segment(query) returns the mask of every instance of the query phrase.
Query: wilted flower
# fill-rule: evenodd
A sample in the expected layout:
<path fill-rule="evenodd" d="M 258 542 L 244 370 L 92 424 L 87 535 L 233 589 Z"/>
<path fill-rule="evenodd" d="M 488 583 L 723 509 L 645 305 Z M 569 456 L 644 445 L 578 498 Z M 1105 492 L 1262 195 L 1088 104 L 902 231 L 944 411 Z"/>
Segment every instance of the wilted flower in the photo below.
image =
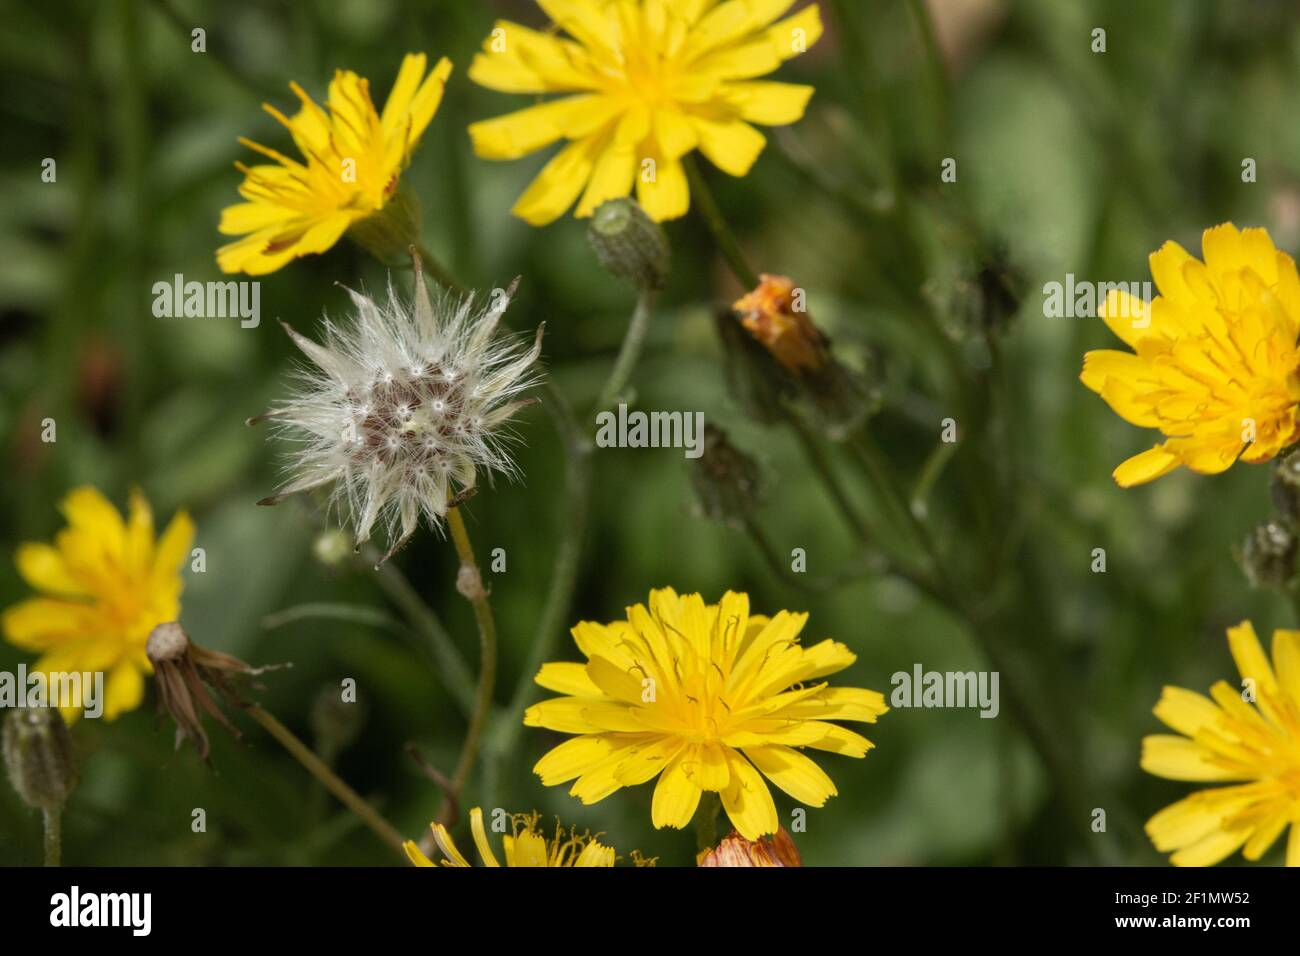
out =
<path fill-rule="evenodd" d="M 802 301 L 802 292 L 789 277 L 764 273 L 760 277 L 760 285 L 735 302 L 732 307 L 743 327 L 757 341 L 787 370 L 796 374 L 815 371 L 824 367 L 829 358 L 826 339 L 812 322 Z"/>
<path fill-rule="evenodd" d="M 538 829 L 540 814 L 514 814 L 510 817 L 511 833 L 502 837 L 506 867 L 613 867 L 616 857 L 614 849 L 599 842 L 595 836 L 572 829 L 566 831 L 557 823 L 554 837 L 548 841 Z M 484 865 L 488 867 L 501 867 L 488 840 L 481 808 L 475 807 L 470 812 L 471 829 L 474 841 Z M 437 845 L 446 858 L 442 863 L 447 866 L 466 867 L 471 865 L 455 846 L 445 826 L 434 822 L 431 826 Z M 411 841 L 405 841 L 404 847 L 411 862 L 418 867 L 430 867 L 436 865 Z"/>
<path fill-rule="evenodd" d="M 578 736 L 552 749 L 533 768 L 547 787 L 575 780 L 569 793 L 590 805 L 623 788 L 659 778 L 651 801 L 654 826 L 683 828 L 691 821 L 704 791 L 717 791 L 735 829 L 750 841 L 778 831 L 777 811 L 764 776 L 798 801 L 819 807 L 838 790 L 823 770 L 797 748 L 809 748 L 862 758 L 874 744 L 831 720 L 873 722 L 888 709 L 880 692 L 854 688 L 833 688 L 814 679 L 849 667 L 856 657 L 845 645 L 828 639 L 805 649 L 798 640 L 808 615 L 782 611 L 771 618 L 750 614 L 748 595 L 728 591 L 717 605 L 706 605 L 699 594 L 680 596 L 670 588 L 650 592 L 649 607 L 638 604 L 627 609 L 627 619 L 606 625 L 583 621 L 571 631 L 588 663 L 547 663 L 534 678 L 539 685 L 566 695 L 533 705 L 525 714 L 524 723 Z"/>
<path fill-rule="evenodd" d="M 1265 229 L 1238 230 L 1232 223 L 1205 230 L 1202 240 L 1204 264 L 1171 240 L 1150 256 L 1151 273 L 1161 293 L 1150 304 L 1121 290 L 1111 290 L 1100 313 L 1108 327 L 1134 351 L 1099 350 L 1086 353 L 1081 379 L 1130 424 L 1162 431 L 1168 440 L 1121 463 L 1113 476 L 1123 488 L 1151 481 L 1183 465 L 1203 475 L 1224 472 L 1239 459 L 1253 463 L 1265 462 L 1300 439 L 1300 347 L 1300 279 L 1293 257 L 1277 250 Z"/>
<path fill-rule="evenodd" d="M 1300 630 L 1274 631 L 1271 667 L 1252 626 L 1248 621 L 1228 630 L 1229 647 L 1243 681 L 1240 689 L 1222 680 L 1210 687 L 1210 698 L 1182 688 L 1165 687 L 1153 713 L 1179 735 L 1150 735 L 1142 741 L 1141 767 L 1151 774 L 1173 780 L 1233 784 L 1199 791 L 1159 811 L 1146 823 L 1146 830 L 1159 852 L 1172 852 L 1171 862 L 1180 866 L 1215 865 L 1240 848 L 1246 860 L 1259 860 L 1290 825 L 1285 864 L 1300 867 L 1300 661 Z"/>
<path fill-rule="evenodd" d="M 779 828 L 775 835 L 755 841 L 747 840 L 734 830 L 714 848 L 701 851 L 698 855 L 696 864 L 700 867 L 799 867 L 803 865 L 796 846 L 785 828 Z"/>
<path fill-rule="evenodd" d="M 139 489 L 131 492 L 129 516 L 125 519 L 97 489 L 86 485 L 70 492 L 60 505 L 69 525 L 57 534 L 54 544 L 24 543 L 17 549 L 16 562 L 21 577 L 43 594 L 5 609 L 2 620 L 5 638 L 17 647 L 42 654 L 35 667 L 37 671 L 106 672 L 103 716 L 109 720 L 138 706 L 143 697 L 144 677 L 152 671 L 144 650 L 149 634 L 158 623 L 178 617 L 183 580 L 178 569 L 189 553 L 194 526 L 186 512 L 177 512 L 161 536 L 155 540 L 152 510 Z M 82 713 L 80 702 L 61 708 L 65 721 L 74 722 Z"/>
<path fill-rule="evenodd" d="M 716 167 L 733 176 L 746 175 L 767 141 L 750 123 L 777 126 L 799 121 L 814 90 L 811 86 L 757 81 L 814 44 L 823 32 L 818 5 L 810 4 L 789 18 L 773 23 L 795 0 L 758 3 L 741 0 L 666 3 L 661 0 L 537 0 L 565 36 L 535 31 L 508 21 L 499 21 L 470 66 L 469 77 L 485 87 L 510 93 L 567 95 L 469 126 L 476 154 L 487 159 L 515 160 L 564 139 L 570 141 L 547 164 L 513 207 L 514 214 L 536 226 L 558 219 L 577 199 L 577 217 L 588 217 L 603 201 L 629 195 L 635 179 L 638 200 L 656 222 L 685 215 L 690 202 L 682 158 L 697 147 Z"/>
<path fill-rule="evenodd" d="M 474 490 L 478 469 L 514 476 L 518 471 L 505 449 L 511 437 L 503 427 L 519 409 L 533 402 L 516 398 L 538 380 L 534 367 L 540 353 L 543 327 L 538 329 L 532 348 L 525 351 L 515 338 L 494 336 L 516 286 L 494 291 L 486 307 L 477 306 L 472 296 L 458 298 L 441 289 L 431 302 L 417 256 L 414 300 L 410 308 L 398 299 L 391 286 L 386 304 L 349 290 L 357 314 L 347 325 L 325 324 L 325 345 L 317 344 L 285 325 L 290 337 L 317 367 L 302 370 L 295 395 L 252 422 L 272 418 L 298 443 L 291 457 L 292 480 L 261 504 L 275 504 L 288 495 L 331 484 L 335 502 L 346 504 L 358 546 L 367 541 L 377 520 L 386 525 L 390 556 L 414 531 L 422 514 L 435 527 L 450 507 Z"/>
<path fill-rule="evenodd" d="M 192 739 L 201 758 L 207 761 L 211 744 L 201 721 L 204 713 L 214 718 L 235 737 L 241 736 L 239 731 L 225 716 L 209 689 L 228 702 L 240 706 L 245 703 L 234 682 L 260 673 L 265 668 L 254 668 L 233 656 L 204 648 L 192 642 L 180 624 L 173 621 L 158 625 L 148 639 L 147 655 L 155 670 L 159 695 L 159 710 L 170 715 L 176 724 L 175 744 L 178 750 L 184 738 Z"/>
<path fill-rule="evenodd" d="M 337 70 L 329 87 L 326 112 L 296 83 L 289 84 L 302 106 L 292 118 L 267 103 L 263 108 L 288 129 L 305 163 L 242 137 L 239 143 L 274 160 L 274 164 L 235 165 L 246 176 L 238 191 L 248 201 L 225 208 L 218 229 L 224 234 L 244 237 L 217 250 L 217 262 L 223 271 L 257 275 L 273 272 L 294 258 L 326 251 L 348 232 L 381 255 L 399 253 L 416 238 L 413 208 L 396 195 L 400 175 L 440 103 L 452 64 L 443 57 L 426 77 L 426 55 L 407 53 L 381 115 L 371 100 L 368 80 L 351 71 Z"/>

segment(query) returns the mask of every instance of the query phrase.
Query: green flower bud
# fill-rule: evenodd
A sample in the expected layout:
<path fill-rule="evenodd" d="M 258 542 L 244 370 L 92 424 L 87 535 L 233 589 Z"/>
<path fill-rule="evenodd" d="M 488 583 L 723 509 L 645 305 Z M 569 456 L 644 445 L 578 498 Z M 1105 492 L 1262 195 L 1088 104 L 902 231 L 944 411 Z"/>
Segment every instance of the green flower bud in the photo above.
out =
<path fill-rule="evenodd" d="M 1295 451 L 1275 463 L 1270 484 L 1270 490 L 1275 505 L 1284 520 L 1293 528 L 1300 527 L 1300 451 Z"/>
<path fill-rule="evenodd" d="M 605 201 L 596 209 L 588 229 L 588 239 L 599 261 L 611 274 L 640 288 L 660 289 L 666 281 L 670 268 L 671 251 L 666 235 L 658 223 L 654 222 L 634 200 L 626 198 Z"/>
<path fill-rule="evenodd" d="M 1284 590 L 1293 574 L 1297 550 L 1296 536 L 1280 521 L 1270 520 L 1255 528 L 1247 537 L 1240 548 L 1238 559 L 1252 587 L 1263 589 Z"/>
<path fill-rule="evenodd" d="M 730 443 L 724 431 L 707 423 L 704 430 L 703 454 L 692 463 L 690 474 L 700 505 L 705 517 L 741 528 L 754 515 L 761 501 L 762 477 L 757 461 Z"/>
<path fill-rule="evenodd" d="M 56 708 L 13 710 L 5 720 L 3 728 L 3 758 L 8 776 L 19 796 L 31 807 L 46 810 L 56 809 L 63 805 L 77 784 L 78 776 L 74 750 L 68 728 Z"/>
<path fill-rule="evenodd" d="M 330 764 L 339 753 L 347 749 L 359 737 L 365 722 L 365 709 L 362 703 L 345 701 L 338 685 L 327 685 L 321 689 L 314 700 L 311 712 L 311 724 L 317 752 Z"/>
<path fill-rule="evenodd" d="M 409 262 L 409 248 L 419 241 L 421 216 L 420 205 L 417 197 L 405 189 L 399 189 L 379 211 L 352 224 L 347 231 L 347 236 L 383 263 L 392 265 Z"/>

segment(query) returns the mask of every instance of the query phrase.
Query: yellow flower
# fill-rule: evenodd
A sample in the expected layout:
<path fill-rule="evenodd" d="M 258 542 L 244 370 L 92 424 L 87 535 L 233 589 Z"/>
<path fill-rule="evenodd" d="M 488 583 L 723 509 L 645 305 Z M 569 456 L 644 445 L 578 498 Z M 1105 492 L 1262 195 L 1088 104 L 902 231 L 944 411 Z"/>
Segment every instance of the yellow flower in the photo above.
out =
<path fill-rule="evenodd" d="M 507 867 L 612 867 L 615 863 L 615 851 L 587 834 L 578 835 L 575 830 L 565 831 L 557 825 L 555 837 L 548 842 L 538 831 L 539 814 L 515 814 L 511 818 L 512 835 L 502 836 Z M 488 841 L 481 808 L 475 807 L 470 813 L 472 836 L 484 864 L 489 867 L 501 866 Z M 464 867 L 471 865 L 455 846 L 445 826 L 433 822 L 431 826 L 438 846 L 446 857 L 442 865 Z M 430 867 L 436 865 L 424 855 L 413 841 L 405 841 L 404 848 L 409 859 L 416 867 Z"/>
<path fill-rule="evenodd" d="M 1150 269 L 1160 293 L 1150 304 L 1121 290 L 1110 290 L 1100 316 L 1133 351 L 1102 350 L 1086 353 L 1081 379 L 1129 423 L 1162 431 L 1168 440 L 1123 462 L 1113 473 L 1118 484 L 1127 487 L 1151 481 L 1182 465 L 1202 474 L 1216 474 L 1226 470 L 1239 458 L 1252 463 L 1267 461 L 1300 438 L 1297 334 L 1300 330 L 1300 281 L 1293 258 L 1275 248 L 1265 229 L 1240 230 L 1229 222 L 1203 232 L 1204 264 L 1171 240 L 1150 256 Z"/>
<path fill-rule="evenodd" d="M 44 672 L 105 672 L 104 717 L 109 720 L 140 705 L 145 676 L 153 671 L 144 649 L 154 625 L 178 618 L 182 579 L 178 569 L 189 552 L 194 529 L 188 514 L 179 511 L 156 542 L 150 505 L 138 490 L 132 491 L 127 519 L 94 487 L 84 486 L 70 492 L 61 505 L 69 526 L 58 533 L 54 544 L 24 543 L 17 550 L 16 563 L 22 578 L 43 594 L 7 608 L 0 619 L 5 639 L 18 647 L 41 654 L 35 669 Z M 69 722 L 80 716 L 81 707 L 60 708 Z"/>
<path fill-rule="evenodd" d="M 1272 668 L 1249 621 L 1228 629 L 1229 647 L 1243 680 L 1240 690 L 1221 680 L 1210 688 L 1212 700 L 1188 690 L 1166 686 L 1153 713 L 1180 735 L 1150 735 L 1143 740 L 1141 767 L 1148 772 L 1168 779 L 1203 782 L 1235 782 L 1230 786 L 1201 790 L 1155 814 L 1145 827 L 1158 851 L 1173 852 L 1171 863 L 1182 866 L 1214 865 L 1242 847 L 1245 859 L 1258 860 L 1291 824 L 1285 863 L 1300 867 L 1300 631 L 1276 630 L 1273 637 Z"/>
<path fill-rule="evenodd" d="M 533 767 L 545 786 L 576 780 L 569 793 L 590 805 L 623 788 L 659 778 L 653 795 L 652 820 L 656 827 L 684 828 L 691 820 L 704 791 L 718 791 L 733 826 L 749 841 L 778 831 L 778 815 L 764 776 L 795 799 L 818 808 L 838 792 L 828 775 L 797 749 L 806 747 L 862 758 L 873 743 L 830 720 L 873 722 L 888 709 L 880 692 L 808 682 L 849 666 L 856 658 L 844 645 L 828 639 L 806 649 L 797 640 L 808 616 L 782 611 L 771 618 L 749 614 L 748 596 L 728 591 L 717 605 L 706 605 L 699 594 L 679 596 L 671 588 L 651 591 L 648 604 L 629 607 L 626 621 L 578 624 L 571 632 L 588 663 L 548 663 L 534 678 L 539 685 L 566 695 L 536 704 L 525 713 L 524 724 L 580 735 L 552 749 Z"/>
<path fill-rule="evenodd" d="M 578 199 L 577 217 L 588 217 L 602 201 L 629 195 L 635 178 L 639 202 L 656 222 L 685 215 L 690 203 L 682 157 L 697 147 L 716 167 L 733 176 L 745 176 L 765 145 L 765 137 L 749 124 L 784 125 L 801 119 L 813 87 L 757 80 L 815 43 L 823 29 L 816 4 L 778 22 L 795 0 L 630 0 L 536 0 L 566 37 L 538 32 L 508 21 L 499 21 L 470 66 L 469 77 L 485 87 L 509 93 L 570 94 L 468 127 L 477 155 L 494 160 L 518 159 L 562 139 L 569 142 L 550 160 L 512 208 L 515 215 L 536 226 L 556 220 Z"/>
<path fill-rule="evenodd" d="M 328 90 L 328 114 L 296 83 L 289 84 L 302 106 L 291 119 L 269 104 L 263 108 L 287 128 L 306 163 L 241 137 L 239 143 L 274 160 L 274 164 L 254 165 L 235 164 L 246 175 L 238 191 L 247 201 L 224 209 L 218 231 L 244 237 L 217 250 L 217 260 L 222 271 L 260 275 L 275 271 L 294 258 L 329 250 L 347 230 L 384 209 L 396 192 L 400 175 L 440 103 L 452 63 L 443 57 L 426 77 L 426 55 L 406 54 L 381 116 L 372 104 L 368 80 L 351 71 L 337 70 Z"/>

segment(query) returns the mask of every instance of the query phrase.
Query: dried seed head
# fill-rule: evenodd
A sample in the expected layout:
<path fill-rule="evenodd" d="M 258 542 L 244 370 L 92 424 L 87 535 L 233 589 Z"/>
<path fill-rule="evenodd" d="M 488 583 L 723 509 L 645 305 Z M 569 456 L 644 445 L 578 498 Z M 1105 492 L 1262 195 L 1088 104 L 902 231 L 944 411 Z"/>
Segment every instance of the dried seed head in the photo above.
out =
<path fill-rule="evenodd" d="M 11 711 L 4 721 L 2 746 L 4 762 L 9 779 L 23 801 L 33 808 L 52 809 L 63 805 L 77 784 L 78 772 L 70 732 L 56 708 L 35 708 Z"/>
<path fill-rule="evenodd" d="M 539 328 L 530 349 L 516 339 L 495 334 L 517 284 L 493 292 L 485 305 L 438 290 L 431 300 L 419 262 L 415 256 L 415 296 L 410 306 L 398 299 L 390 284 L 386 303 L 349 290 L 357 314 L 339 326 L 326 320 L 324 344 L 319 344 L 284 326 L 291 338 L 315 366 L 300 372 L 294 394 L 260 418 L 270 419 L 295 444 L 289 460 L 292 480 L 260 504 L 274 504 L 289 495 L 330 484 L 334 502 L 352 521 L 358 546 L 368 541 L 377 522 L 386 528 L 390 556 L 414 531 L 422 515 L 435 528 L 455 499 L 473 491 L 479 471 L 516 476 L 517 469 L 507 451 L 513 437 L 506 429 L 508 420 L 531 401 L 518 396 L 536 382 L 543 328 Z"/>
<path fill-rule="evenodd" d="M 607 200 L 596 209 L 588 229 L 588 239 L 599 261 L 611 274 L 640 288 L 660 289 L 666 281 L 671 266 L 671 251 L 665 232 L 659 224 L 650 219 L 638 203 L 628 198 Z"/>
<path fill-rule="evenodd" d="M 146 644 L 146 654 L 153 665 L 159 696 L 159 710 L 168 714 L 176 724 L 175 743 L 177 750 L 185 738 L 192 739 L 202 759 L 209 760 L 210 742 L 202 723 L 202 717 L 205 713 L 216 720 L 236 737 L 240 736 L 238 729 L 226 718 L 211 691 L 235 706 L 245 706 L 246 702 L 239 693 L 236 684 L 267 669 L 253 667 L 228 654 L 207 649 L 193 643 L 178 622 L 166 622 L 155 627 Z"/>
<path fill-rule="evenodd" d="M 734 830 L 713 849 L 701 851 L 697 858 L 697 866 L 702 867 L 799 867 L 803 865 L 796 846 L 787 831 L 781 828 L 773 836 L 754 841 L 747 840 Z"/>

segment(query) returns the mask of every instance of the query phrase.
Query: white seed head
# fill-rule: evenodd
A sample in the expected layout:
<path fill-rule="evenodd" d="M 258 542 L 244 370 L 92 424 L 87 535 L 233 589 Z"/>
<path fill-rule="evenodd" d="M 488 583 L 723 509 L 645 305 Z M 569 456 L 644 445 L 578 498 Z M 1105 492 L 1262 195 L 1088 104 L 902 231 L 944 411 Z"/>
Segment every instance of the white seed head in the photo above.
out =
<path fill-rule="evenodd" d="M 318 344 L 285 325 L 288 334 L 314 365 L 299 369 L 292 395 L 265 415 L 295 445 L 289 457 L 290 480 L 264 504 L 274 504 L 288 495 L 333 484 L 332 504 L 352 522 L 358 546 L 368 540 L 376 524 L 384 526 L 390 555 L 415 531 L 421 515 L 436 529 L 452 500 L 473 490 L 478 472 L 516 477 L 519 472 L 508 452 L 515 437 L 508 429 L 508 419 L 529 401 L 517 397 L 537 382 L 543 327 L 529 349 L 515 336 L 494 334 L 519 280 L 483 305 L 439 289 L 431 300 L 417 259 L 414 300 L 409 307 L 397 297 L 390 281 L 386 303 L 349 290 L 356 312 L 347 322 L 336 324 L 325 318 L 324 344 Z"/>

